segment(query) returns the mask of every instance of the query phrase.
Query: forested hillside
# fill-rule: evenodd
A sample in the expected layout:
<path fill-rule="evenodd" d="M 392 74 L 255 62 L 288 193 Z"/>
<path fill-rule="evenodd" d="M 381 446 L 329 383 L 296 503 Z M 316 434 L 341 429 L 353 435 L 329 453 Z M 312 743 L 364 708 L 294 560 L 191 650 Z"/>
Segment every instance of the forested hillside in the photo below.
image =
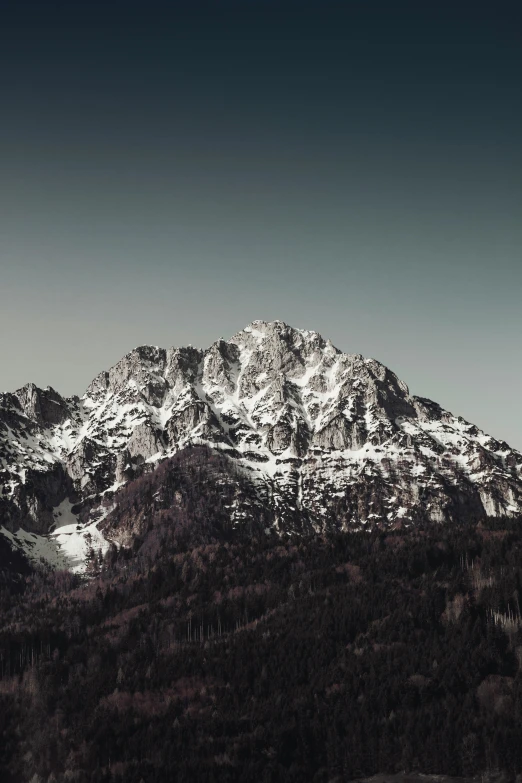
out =
<path fill-rule="evenodd" d="M 467 776 L 501 770 L 508 779 L 522 770 L 522 697 L 520 607 L 522 584 L 522 536 L 520 524 L 491 519 L 474 526 L 432 526 L 425 529 L 347 533 L 329 537 L 287 538 L 215 528 L 198 530 L 198 518 L 204 519 L 201 503 L 191 517 L 197 541 L 160 515 L 127 549 L 110 549 L 101 565 L 93 556 L 89 580 L 63 572 L 42 571 L 4 582 L 0 598 L 0 779 L 6 783 L 53 781 L 149 783 L 156 781 L 342 781 L 373 773 L 406 770 Z"/>

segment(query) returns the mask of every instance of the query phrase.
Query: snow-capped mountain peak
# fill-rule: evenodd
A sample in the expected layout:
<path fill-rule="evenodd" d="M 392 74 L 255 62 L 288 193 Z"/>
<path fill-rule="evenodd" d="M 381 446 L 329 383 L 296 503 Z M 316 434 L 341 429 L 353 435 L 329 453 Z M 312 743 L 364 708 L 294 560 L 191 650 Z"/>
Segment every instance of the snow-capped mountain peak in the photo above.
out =
<path fill-rule="evenodd" d="M 411 524 L 420 519 L 437 521 L 488 515 L 513 515 L 522 511 L 522 455 L 427 400 L 411 396 L 405 383 L 378 361 L 342 352 L 316 332 L 292 327 L 283 322 L 254 321 L 227 341 L 219 339 L 207 349 L 139 346 L 94 378 L 82 397 L 65 399 L 50 387 L 42 391 L 31 383 L 15 392 L 0 395 L 0 522 L 9 536 L 49 536 L 66 506 L 71 537 L 85 537 L 85 530 L 100 522 L 100 501 L 117 496 L 117 489 L 189 444 L 202 443 L 222 452 L 250 483 L 280 530 L 369 525 Z M 234 510 L 239 525 L 247 512 Z"/>

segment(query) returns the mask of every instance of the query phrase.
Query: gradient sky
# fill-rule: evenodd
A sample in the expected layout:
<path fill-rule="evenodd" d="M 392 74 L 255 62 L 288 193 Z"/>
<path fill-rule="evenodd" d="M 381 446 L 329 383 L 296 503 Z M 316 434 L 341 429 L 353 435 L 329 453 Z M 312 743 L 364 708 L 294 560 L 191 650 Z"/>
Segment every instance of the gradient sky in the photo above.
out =
<path fill-rule="evenodd" d="M 277 2 L 104 2 L 34 3 L 0 1 L 0 390 L 12 390 L 31 380 L 65 394 L 82 393 L 92 377 L 138 344 L 206 346 L 221 336 L 227 338 L 257 317 L 320 331 L 341 349 L 375 357 L 395 371 L 416 394 L 429 397 L 514 446 L 522 449 L 521 389 L 522 197 L 522 27 L 519 3 L 489 2 L 486 11 L 467 3 Z"/>

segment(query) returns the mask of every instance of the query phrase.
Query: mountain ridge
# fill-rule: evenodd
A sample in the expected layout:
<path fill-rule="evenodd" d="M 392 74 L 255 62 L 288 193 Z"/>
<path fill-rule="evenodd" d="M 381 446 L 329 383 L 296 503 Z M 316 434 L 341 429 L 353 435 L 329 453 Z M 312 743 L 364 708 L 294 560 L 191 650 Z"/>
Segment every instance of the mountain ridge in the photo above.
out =
<path fill-rule="evenodd" d="M 315 331 L 294 328 L 281 321 L 268 322 L 256 320 L 227 340 L 218 339 L 208 349 L 138 346 L 92 380 L 83 396 L 64 398 L 50 386 L 43 390 L 30 383 L 15 392 L 0 394 L 0 525 L 11 542 L 56 565 L 84 567 L 87 536 L 103 550 L 108 544 L 98 525 L 112 514 L 109 503 L 127 483 L 188 446 L 205 445 L 232 461 L 269 511 L 274 529 L 281 533 L 357 527 L 378 524 L 388 526 L 494 516 L 514 516 L 522 511 L 522 455 L 426 398 L 410 395 L 408 386 L 379 361 L 343 352 Z M 230 511 L 233 524 L 245 522 L 241 501 Z"/>

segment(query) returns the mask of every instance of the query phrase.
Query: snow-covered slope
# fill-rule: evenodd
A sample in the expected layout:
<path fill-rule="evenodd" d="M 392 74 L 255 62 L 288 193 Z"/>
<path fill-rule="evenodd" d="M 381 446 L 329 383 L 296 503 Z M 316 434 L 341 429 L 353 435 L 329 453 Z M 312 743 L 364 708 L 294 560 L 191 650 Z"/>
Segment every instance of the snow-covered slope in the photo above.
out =
<path fill-rule="evenodd" d="M 274 525 L 280 530 L 388 524 L 408 524 L 420 519 L 438 521 L 489 515 L 514 515 L 522 512 L 522 455 L 428 400 L 410 396 L 407 386 L 380 362 L 340 351 L 315 332 L 292 328 L 281 322 L 255 321 L 226 342 L 221 339 L 205 350 L 140 346 L 93 380 L 83 397 L 64 399 L 52 389 L 41 390 L 31 384 L 13 393 L 0 395 L 0 523 L 10 539 L 57 565 L 68 564 L 81 569 L 87 549 L 107 546 L 96 527 L 121 485 L 191 443 L 205 443 L 229 456 L 252 483 L 260 499 L 273 513 Z"/>

